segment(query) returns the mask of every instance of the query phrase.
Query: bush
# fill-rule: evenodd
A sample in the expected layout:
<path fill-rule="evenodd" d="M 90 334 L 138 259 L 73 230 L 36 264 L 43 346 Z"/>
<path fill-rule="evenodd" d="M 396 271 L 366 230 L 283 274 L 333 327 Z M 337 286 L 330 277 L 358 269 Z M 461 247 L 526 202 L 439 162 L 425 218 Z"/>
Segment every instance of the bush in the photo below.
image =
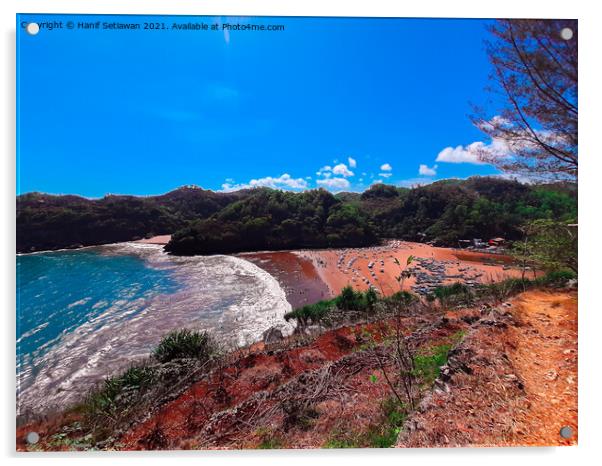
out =
<path fill-rule="evenodd" d="M 502 281 L 481 286 L 478 291 L 479 295 L 483 297 L 492 297 L 496 300 L 501 302 L 516 294 L 525 291 L 533 285 L 532 281 L 528 279 L 513 278 L 509 278 Z"/>
<path fill-rule="evenodd" d="M 442 305 L 446 306 L 449 305 L 471 305 L 474 299 L 474 294 L 468 286 L 458 282 L 451 285 L 438 287 L 426 298 L 431 301 L 438 299 Z"/>
<path fill-rule="evenodd" d="M 307 305 L 285 314 L 284 318 L 288 321 L 292 319 L 296 319 L 300 325 L 307 325 L 310 323 L 318 323 L 324 319 L 335 305 L 333 300 L 323 300 L 316 303 Z"/>
<path fill-rule="evenodd" d="M 374 288 L 370 288 L 365 292 L 364 297 L 367 308 L 372 311 L 379 298 L 378 294 Z"/>
<path fill-rule="evenodd" d="M 164 363 L 172 361 L 176 359 L 198 359 L 204 362 L 216 353 L 216 347 L 212 340 L 206 332 L 193 331 L 186 329 L 172 331 L 163 338 L 153 353 L 153 357 L 159 362 Z"/>
<path fill-rule="evenodd" d="M 389 304 L 407 306 L 418 300 L 417 296 L 409 292 L 405 291 L 399 291 L 385 298 Z"/>
<path fill-rule="evenodd" d="M 550 286 L 565 286 L 569 280 L 577 279 L 577 275 L 573 272 L 569 270 L 560 270 L 556 271 L 549 272 L 545 275 L 537 279 L 536 282 L 539 284 Z"/>
<path fill-rule="evenodd" d="M 440 367 L 447 363 L 448 354 L 451 348 L 451 345 L 439 345 L 441 346 L 436 346 L 423 353 L 419 354 L 414 357 L 414 375 L 421 378 L 425 385 L 430 386 L 440 374 Z"/>
<path fill-rule="evenodd" d="M 350 286 L 346 286 L 342 291 L 340 295 L 331 300 L 323 300 L 313 304 L 309 304 L 288 313 L 284 316 L 286 320 L 295 319 L 303 326 L 311 323 L 315 324 L 325 321 L 333 310 L 337 308 L 343 311 L 354 311 L 358 312 L 373 311 L 380 298 L 377 291 L 371 288 L 365 292 L 356 291 Z"/>
<path fill-rule="evenodd" d="M 364 294 L 360 291 L 356 291 L 350 286 L 345 286 L 342 290 L 340 295 L 335 298 L 335 303 L 338 308 L 342 310 L 362 310 L 365 306 L 364 298 Z"/>
<path fill-rule="evenodd" d="M 133 393 L 149 386 L 155 382 L 156 378 L 155 370 L 151 367 L 145 366 L 133 366 L 121 374 L 116 376 L 105 379 L 99 389 L 92 392 L 88 397 L 83 407 L 90 413 L 101 412 L 111 412 L 116 406 L 117 399 L 122 393 L 127 392 Z"/>
<path fill-rule="evenodd" d="M 341 438 L 335 437 L 328 440 L 323 444 L 322 448 L 327 449 L 338 449 L 357 448 L 361 447 L 354 438 Z"/>
<path fill-rule="evenodd" d="M 375 289 L 371 287 L 365 292 L 360 291 L 356 291 L 350 286 L 345 286 L 342 291 L 341 294 L 334 299 L 335 305 L 340 309 L 346 311 L 373 311 L 376 304 L 379 300 L 379 294 Z"/>
<path fill-rule="evenodd" d="M 257 447 L 259 449 L 280 449 L 284 448 L 283 444 L 280 438 L 275 436 L 274 437 L 264 438 L 263 438 Z"/>
<path fill-rule="evenodd" d="M 363 431 L 355 431 L 348 428 L 333 430 L 329 439 L 323 444 L 322 448 L 336 449 L 351 448 L 389 448 L 395 445 L 399 434 L 407 417 L 407 410 L 406 406 L 401 404 L 394 398 L 387 398 L 381 404 L 382 414 L 378 422 L 369 426 L 367 430 Z"/>
<path fill-rule="evenodd" d="M 406 407 L 402 405 L 394 398 L 387 398 L 381 405 L 384 416 L 384 421 L 380 428 L 374 429 L 368 433 L 369 441 L 369 446 L 373 448 L 391 448 L 396 442 L 403 425 L 407 417 Z"/>

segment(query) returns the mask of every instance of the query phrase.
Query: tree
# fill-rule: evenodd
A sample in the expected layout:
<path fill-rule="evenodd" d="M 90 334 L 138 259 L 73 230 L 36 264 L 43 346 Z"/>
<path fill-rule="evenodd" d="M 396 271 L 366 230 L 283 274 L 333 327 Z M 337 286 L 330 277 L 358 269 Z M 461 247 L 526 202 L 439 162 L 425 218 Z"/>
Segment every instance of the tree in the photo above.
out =
<path fill-rule="evenodd" d="M 487 118 L 481 109 L 472 117 L 473 123 L 492 139 L 492 144 L 486 145 L 477 143 L 473 148 L 482 161 L 490 163 L 507 172 L 536 179 L 553 179 L 576 180 L 578 171 L 577 42 L 577 20 L 501 20 L 489 28 L 495 39 L 485 45 L 493 68 L 493 79 L 499 87 L 489 91 L 503 94 L 505 106 L 498 115 Z M 562 36 L 560 31 L 572 30 L 572 37 Z"/>
<path fill-rule="evenodd" d="M 524 240 L 514 243 L 513 254 L 521 263 L 523 268 L 523 280 L 524 278 L 524 271 L 527 265 L 533 265 L 548 271 L 556 271 L 569 268 L 572 272 L 578 273 L 578 240 L 576 224 L 545 219 L 540 219 L 529 223 L 523 227 Z"/>

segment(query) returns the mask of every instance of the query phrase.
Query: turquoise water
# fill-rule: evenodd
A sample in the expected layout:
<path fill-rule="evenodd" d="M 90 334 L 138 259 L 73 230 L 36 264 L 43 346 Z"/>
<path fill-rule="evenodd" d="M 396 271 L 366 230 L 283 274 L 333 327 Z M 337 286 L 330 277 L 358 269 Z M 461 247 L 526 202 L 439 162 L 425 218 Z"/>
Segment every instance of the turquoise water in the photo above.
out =
<path fill-rule="evenodd" d="M 17 409 L 19 414 L 36 414 L 61 408 L 80 399 L 103 378 L 115 373 L 148 356 L 164 335 L 173 329 L 184 328 L 206 330 L 221 344 L 227 347 L 241 346 L 259 340 L 264 331 L 273 326 L 280 327 L 285 334 L 292 332 L 292 327 L 284 321 L 283 315 L 290 310 L 285 294 L 274 277 L 250 262 L 232 256 L 175 257 L 165 254 L 160 246 L 131 243 L 123 243 L 69 251 L 61 251 L 17 256 Z"/>
<path fill-rule="evenodd" d="M 146 265 L 143 259 L 132 255 L 114 256 L 104 255 L 96 251 L 69 251 L 17 256 L 17 305 L 19 312 L 17 323 L 17 359 L 22 363 L 26 358 L 44 351 L 64 334 L 72 331 L 82 324 L 100 316 L 117 302 L 122 300 L 131 301 L 142 298 L 146 299 L 165 293 L 172 293 L 183 287 L 171 275 L 169 271 L 151 268 Z"/>

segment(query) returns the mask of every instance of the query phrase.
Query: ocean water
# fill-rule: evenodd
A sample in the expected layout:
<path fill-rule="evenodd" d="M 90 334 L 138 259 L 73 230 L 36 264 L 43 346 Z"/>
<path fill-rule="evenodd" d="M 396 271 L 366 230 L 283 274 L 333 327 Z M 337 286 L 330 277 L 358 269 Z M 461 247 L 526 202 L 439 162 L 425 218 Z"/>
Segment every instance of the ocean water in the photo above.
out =
<path fill-rule="evenodd" d="M 127 367 L 137 360 L 147 357 L 163 336 L 172 329 L 185 328 L 207 330 L 225 347 L 242 346 L 259 340 L 266 329 L 276 325 L 286 334 L 292 333 L 294 327 L 282 318 L 291 309 L 284 292 L 274 277 L 250 262 L 231 256 L 175 257 L 165 254 L 160 246 L 134 243 L 123 243 L 69 251 L 61 251 L 17 256 L 17 414 L 39 414 L 64 407 L 78 400 L 103 378 Z"/>

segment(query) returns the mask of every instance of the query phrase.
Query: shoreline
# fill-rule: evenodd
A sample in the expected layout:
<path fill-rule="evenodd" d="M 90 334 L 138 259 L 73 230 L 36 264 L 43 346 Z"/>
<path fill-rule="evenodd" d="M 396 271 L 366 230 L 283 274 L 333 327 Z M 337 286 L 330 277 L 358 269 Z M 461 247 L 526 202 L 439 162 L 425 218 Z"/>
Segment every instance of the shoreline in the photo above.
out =
<path fill-rule="evenodd" d="M 27 417 L 32 413 L 40 414 L 54 411 L 57 407 L 77 401 L 101 380 L 126 368 L 134 362 L 145 359 L 167 333 L 178 328 L 191 328 L 209 332 L 217 338 L 225 349 L 240 348 L 263 340 L 264 332 L 275 327 L 286 337 L 294 332 L 295 322 L 287 322 L 283 316 L 292 309 L 283 288 L 273 275 L 249 261 L 233 256 L 184 257 L 167 256 L 159 245 L 142 244 L 129 242 L 96 247 L 107 248 L 102 255 L 121 257 L 133 254 L 144 263 L 140 268 L 165 271 L 177 285 L 175 289 L 147 290 L 143 293 L 130 296 L 129 291 L 146 276 L 137 281 L 128 273 L 122 275 L 128 296 L 86 293 L 59 303 L 61 312 L 70 313 L 77 312 L 85 317 L 68 327 L 58 327 L 61 332 L 55 339 L 42 340 L 42 353 L 36 347 L 21 351 L 17 345 L 17 414 Z M 17 309 L 17 320 L 25 314 L 32 303 L 23 303 Z M 42 325 L 63 325 L 44 318 Z M 100 277 L 111 283 L 115 278 L 105 275 Z M 102 310 L 95 313 L 96 306 L 101 306 Z M 17 334 L 17 339 L 26 336 Z"/>
<path fill-rule="evenodd" d="M 107 243 L 103 243 L 88 245 L 82 245 L 71 247 L 59 248 L 55 249 L 39 250 L 27 252 L 16 252 L 16 256 L 23 256 L 55 252 L 76 251 L 90 248 L 115 245 L 126 243 L 151 244 L 156 245 L 166 245 L 171 238 L 171 235 L 159 235 L 148 238 Z"/>
<path fill-rule="evenodd" d="M 415 257 L 407 268 L 413 275 L 404 281 L 403 290 L 424 296 L 437 287 L 460 282 L 472 287 L 477 285 L 501 281 L 508 278 L 519 278 L 522 272 L 509 255 L 431 246 L 426 244 L 395 240 L 391 240 L 382 245 L 362 248 L 298 250 L 250 252 L 241 253 L 236 256 L 253 262 L 275 277 L 284 289 L 293 308 L 335 297 L 348 285 L 357 290 L 365 291 L 371 286 L 384 295 L 390 295 L 401 290 L 397 278 L 406 266 L 409 256 Z"/>
<path fill-rule="evenodd" d="M 404 281 L 403 290 L 424 295 L 437 286 L 448 285 L 458 282 L 462 282 L 470 286 L 497 281 L 513 277 L 520 277 L 521 273 L 520 269 L 512 264 L 512 259 L 508 256 L 448 248 L 436 247 L 421 243 L 393 240 L 383 245 L 374 247 L 324 250 L 302 250 L 295 253 L 311 261 L 333 296 L 339 294 L 344 287 L 349 285 L 358 290 L 366 291 L 371 286 L 386 296 L 402 290 L 397 278 L 405 268 L 409 257 L 413 256 L 414 260 L 407 266 L 407 270 L 412 272 L 412 276 Z"/>
<path fill-rule="evenodd" d="M 267 251 L 263 252 L 237 254 L 235 257 L 248 261 L 262 269 L 276 279 L 286 294 L 286 298 L 290 305 L 294 309 L 326 299 L 330 298 L 330 290 L 327 283 L 323 280 L 312 261 L 299 255 L 294 251 Z"/>
<path fill-rule="evenodd" d="M 384 295 L 389 295 L 401 290 L 400 285 L 396 278 L 406 266 L 409 255 L 414 256 L 414 260 L 407 268 L 413 275 L 404 281 L 403 290 L 425 295 L 437 286 L 449 285 L 459 281 L 473 287 L 478 284 L 496 282 L 508 278 L 521 276 L 521 272 L 511 257 L 497 252 L 475 251 L 445 247 L 437 247 L 422 243 L 398 240 L 388 240 L 381 245 L 359 248 L 270 250 L 242 252 L 226 255 L 249 261 L 275 278 L 285 292 L 287 300 L 293 309 L 338 295 L 345 286 L 349 285 L 358 290 L 365 291 L 371 286 Z M 75 250 L 126 243 L 163 246 L 170 241 L 172 235 L 158 235 L 153 237 L 124 242 L 17 254 L 24 255 Z"/>

